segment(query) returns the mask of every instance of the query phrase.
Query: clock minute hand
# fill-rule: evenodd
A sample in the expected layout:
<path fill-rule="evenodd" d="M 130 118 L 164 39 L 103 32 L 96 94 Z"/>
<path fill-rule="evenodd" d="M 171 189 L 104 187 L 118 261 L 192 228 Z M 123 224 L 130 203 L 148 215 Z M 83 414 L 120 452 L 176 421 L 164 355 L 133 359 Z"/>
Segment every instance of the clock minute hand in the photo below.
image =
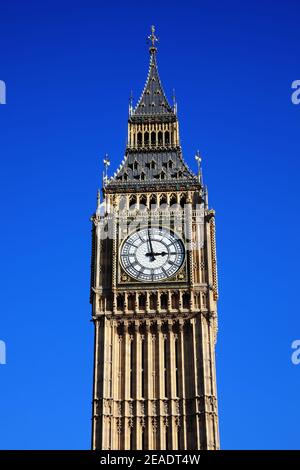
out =
<path fill-rule="evenodd" d="M 149 256 L 147 255 L 151 256 L 151 261 L 155 261 L 155 259 L 153 249 L 152 243 L 150 235 L 150 231 L 148 228 L 148 236 L 150 248 L 150 253 L 146 255 Z"/>

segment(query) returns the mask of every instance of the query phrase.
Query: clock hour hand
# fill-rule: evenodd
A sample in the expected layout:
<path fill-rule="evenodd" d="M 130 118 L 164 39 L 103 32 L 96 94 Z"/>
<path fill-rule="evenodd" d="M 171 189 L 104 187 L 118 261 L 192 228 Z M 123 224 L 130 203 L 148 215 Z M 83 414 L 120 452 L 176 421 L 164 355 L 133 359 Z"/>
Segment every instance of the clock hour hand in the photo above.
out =
<path fill-rule="evenodd" d="M 164 252 L 158 253 L 154 252 L 148 253 L 146 253 L 146 256 L 161 256 L 159 255 L 164 256 L 168 254 L 169 253 L 162 251 Z"/>

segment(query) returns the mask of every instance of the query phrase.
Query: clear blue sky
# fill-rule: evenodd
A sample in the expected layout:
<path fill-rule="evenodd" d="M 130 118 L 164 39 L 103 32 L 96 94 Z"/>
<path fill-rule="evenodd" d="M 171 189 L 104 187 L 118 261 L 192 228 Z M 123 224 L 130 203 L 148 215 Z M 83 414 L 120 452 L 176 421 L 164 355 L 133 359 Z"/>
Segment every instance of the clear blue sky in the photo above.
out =
<path fill-rule="evenodd" d="M 191 1 L 115 2 L 55 0 L 51 1 L 2 1 L 0 23 L 0 78 L 7 84 L 7 105 L 0 105 L 1 275 L 1 308 L 0 339 L 7 343 L 7 366 L 0 365 L 0 447 L 6 449 L 84 449 L 90 446 L 93 340 L 89 301 L 90 249 L 90 216 L 94 210 L 103 154 L 109 152 L 114 170 L 124 155 L 127 126 L 128 99 L 131 88 L 138 99 L 146 78 L 149 56 L 145 38 L 152 23 L 156 25 L 160 42 L 158 55 L 159 71 L 168 97 L 176 89 L 183 149 L 186 160 L 195 169 L 194 154 L 198 147 L 203 155 L 204 178 L 209 187 L 210 205 L 217 211 L 217 242 L 220 296 L 217 366 L 221 442 L 223 449 L 299 448 L 299 405 L 300 367 L 291 364 L 291 341 L 300 338 L 299 303 L 299 234 L 300 107 L 291 103 L 291 82 L 300 78 L 299 46 L 300 42 L 299 14 L 300 8 L 298 1 Z"/>

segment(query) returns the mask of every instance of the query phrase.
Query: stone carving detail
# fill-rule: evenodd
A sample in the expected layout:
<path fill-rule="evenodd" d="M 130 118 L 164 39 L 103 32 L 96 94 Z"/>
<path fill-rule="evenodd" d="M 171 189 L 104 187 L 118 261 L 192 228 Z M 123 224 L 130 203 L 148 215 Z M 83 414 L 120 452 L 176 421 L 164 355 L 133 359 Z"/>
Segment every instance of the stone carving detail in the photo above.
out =
<path fill-rule="evenodd" d="M 156 432 L 157 428 L 157 418 L 153 417 L 151 419 L 151 423 L 153 432 Z"/>
<path fill-rule="evenodd" d="M 104 400 L 103 404 L 104 408 L 104 413 L 108 415 L 110 415 L 112 412 L 112 405 L 110 401 L 108 400 Z"/>
<path fill-rule="evenodd" d="M 217 272 L 216 251 L 215 230 L 215 226 L 214 213 L 210 221 L 210 229 L 211 243 L 212 263 L 212 268 L 213 286 L 213 290 L 214 300 L 218 300 L 218 276 Z"/>
<path fill-rule="evenodd" d="M 124 323 L 122 322 L 118 322 L 117 327 L 117 333 L 119 337 L 120 342 L 121 341 L 123 337 L 124 333 Z"/>
<path fill-rule="evenodd" d="M 140 426 L 143 428 L 145 428 L 145 419 L 146 418 L 142 417 L 140 419 Z"/>
<path fill-rule="evenodd" d="M 117 433 L 120 435 L 122 431 L 122 418 L 117 418 L 116 423 Z"/>
<path fill-rule="evenodd" d="M 168 402 L 166 401 L 164 401 L 163 404 L 164 413 L 167 414 L 168 414 Z"/>
<path fill-rule="evenodd" d="M 131 428 L 133 427 L 133 418 L 129 418 L 128 421 L 128 427 Z"/>
<path fill-rule="evenodd" d="M 181 425 L 180 417 L 178 416 L 176 416 L 174 420 L 175 426 L 180 427 Z"/>

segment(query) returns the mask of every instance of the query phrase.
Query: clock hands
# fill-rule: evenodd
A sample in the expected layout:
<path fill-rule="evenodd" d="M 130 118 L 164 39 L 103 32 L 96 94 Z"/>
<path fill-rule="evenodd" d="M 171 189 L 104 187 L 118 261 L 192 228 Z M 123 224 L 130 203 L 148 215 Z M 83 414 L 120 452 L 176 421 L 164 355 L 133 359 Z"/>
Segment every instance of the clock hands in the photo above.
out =
<path fill-rule="evenodd" d="M 150 261 L 155 261 L 155 257 L 157 256 L 161 256 L 163 257 L 167 255 L 175 255 L 178 253 L 174 252 L 169 252 L 165 251 L 159 252 L 154 252 L 152 242 L 150 233 L 150 229 L 148 228 L 147 232 L 148 236 L 147 243 L 149 251 L 149 252 L 145 254 L 145 256 L 150 257 Z"/>

